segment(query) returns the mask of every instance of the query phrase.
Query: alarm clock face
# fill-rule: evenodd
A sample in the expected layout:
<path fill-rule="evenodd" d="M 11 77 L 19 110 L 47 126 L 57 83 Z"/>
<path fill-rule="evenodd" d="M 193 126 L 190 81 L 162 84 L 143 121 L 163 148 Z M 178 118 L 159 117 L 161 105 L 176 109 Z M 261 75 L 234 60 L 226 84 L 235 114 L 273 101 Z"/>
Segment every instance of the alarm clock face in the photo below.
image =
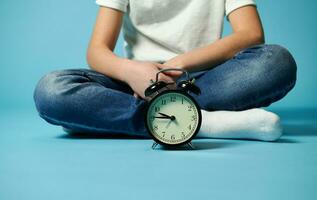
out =
<path fill-rule="evenodd" d="M 161 93 L 154 98 L 150 103 L 146 113 L 146 126 L 155 141 L 162 144 L 169 145 L 178 145 L 186 143 L 192 139 L 196 135 L 200 128 L 201 122 L 201 112 L 196 102 L 188 95 L 184 92 L 173 90 L 166 90 Z"/>

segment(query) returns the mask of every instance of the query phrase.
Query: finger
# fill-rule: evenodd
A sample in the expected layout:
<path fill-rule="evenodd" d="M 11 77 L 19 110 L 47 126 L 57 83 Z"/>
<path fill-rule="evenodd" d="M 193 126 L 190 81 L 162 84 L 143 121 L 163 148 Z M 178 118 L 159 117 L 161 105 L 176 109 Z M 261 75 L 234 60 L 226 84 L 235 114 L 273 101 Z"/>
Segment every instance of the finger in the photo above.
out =
<path fill-rule="evenodd" d="M 158 79 L 162 81 L 169 82 L 174 82 L 174 79 L 171 77 L 164 74 L 159 74 L 159 75 Z"/>
<path fill-rule="evenodd" d="M 184 73 L 180 71 L 165 71 L 167 72 L 162 72 L 165 74 L 169 76 L 177 77 L 182 75 Z"/>
<path fill-rule="evenodd" d="M 167 82 L 171 83 L 172 82 L 176 83 L 179 78 L 180 77 L 172 76 L 167 76 L 168 78 L 167 77 Z"/>
<path fill-rule="evenodd" d="M 176 89 L 177 87 L 177 85 L 175 81 L 173 84 L 170 84 L 166 86 L 168 89 Z"/>
<path fill-rule="evenodd" d="M 163 73 L 170 76 L 179 76 L 183 74 L 183 72 L 181 71 L 171 70 L 173 71 L 164 71 Z M 160 69 L 176 68 L 181 69 L 178 67 L 171 67 L 163 64 L 157 63 L 156 62 L 156 66 Z"/>
<path fill-rule="evenodd" d="M 155 66 L 159 68 L 159 69 L 163 69 L 167 67 L 167 66 L 160 63 L 155 63 Z"/>

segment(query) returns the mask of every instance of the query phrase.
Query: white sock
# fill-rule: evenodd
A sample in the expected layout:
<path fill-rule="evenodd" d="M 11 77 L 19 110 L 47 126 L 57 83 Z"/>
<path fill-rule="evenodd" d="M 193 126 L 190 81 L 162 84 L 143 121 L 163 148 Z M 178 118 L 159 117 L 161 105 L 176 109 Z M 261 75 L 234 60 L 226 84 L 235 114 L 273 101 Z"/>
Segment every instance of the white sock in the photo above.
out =
<path fill-rule="evenodd" d="M 282 134 L 282 127 L 280 123 L 280 119 L 278 115 L 260 108 L 255 108 L 242 111 L 209 111 L 201 110 L 202 114 L 202 121 L 201 128 L 197 135 L 198 138 L 228 138 L 251 139 L 267 141 L 273 141 L 278 139 Z"/>

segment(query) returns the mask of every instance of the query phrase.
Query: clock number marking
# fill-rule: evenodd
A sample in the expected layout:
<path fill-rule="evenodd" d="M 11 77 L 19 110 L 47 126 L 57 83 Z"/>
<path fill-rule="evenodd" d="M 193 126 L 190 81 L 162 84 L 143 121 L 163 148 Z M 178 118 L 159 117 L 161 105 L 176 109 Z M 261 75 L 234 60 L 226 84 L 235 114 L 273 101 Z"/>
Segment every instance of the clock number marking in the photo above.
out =
<path fill-rule="evenodd" d="M 175 135 L 171 135 L 171 139 L 174 140 L 175 140 Z"/>
<path fill-rule="evenodd" d="M 175 102 L 176 100 L 176 96 L 171 96 L 170 100 L 171 102 Z"/>
<path fill-rule="evenodd" d="M 191 123 L 188 127 L 189 130 L 191 130 Z"/>
<path fill-rule="evenodd" d="M 167 100 L 163 99 L 162 98 L 161 105 L 166 105 L 166 101 Z"/>
<path fill-rule="evenodd" d="M 158 126 L 156 125 L 153 126 L 154 130 L 158 130 Z"/>
<path fill-rule="evenodd" d="M 188 107 L 188 111 L 192 111 L 192 106 L 190 104 Z"/>
<path fill-rule="evenodd" d="M 184 140 L 185 136 L 184 132 L 180 132 L 182 133 L 182 137 Z"/>
<path fill-rule="evenodd" d="M 165 137 L 165 131 L 162 131 L 162 135 L 163 133 L 162 137 Z"/>
<path fill-rule="evenodd" d="M 182 96 L 182 103 L 183 105 L 184 98 Z"/>
<path fill-rule="evenodd" d="M 191 121 L 195 121 L 196 120 L 196 116 L 194 115 L 191 116 Z"/>
<path fill-rule="evenodd" d="M 160 107 L 155 106 L 155 112 L 159 112 L 160 111 Z"/>

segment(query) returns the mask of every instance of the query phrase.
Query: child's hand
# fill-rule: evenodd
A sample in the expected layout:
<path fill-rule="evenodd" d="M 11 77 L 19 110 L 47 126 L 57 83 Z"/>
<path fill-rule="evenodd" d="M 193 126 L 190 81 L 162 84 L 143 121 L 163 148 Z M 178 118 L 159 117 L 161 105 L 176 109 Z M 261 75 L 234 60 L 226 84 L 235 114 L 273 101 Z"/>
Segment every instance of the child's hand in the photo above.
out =
<path fill-rule="evenodd" d="M 163 68 L 184 68 L 183 57 L 182 53 L 181 55 L 176 56 L 170 59 L 163 63 L 163 66 L 166 66 Z"/>
<path fill-rule="evenodd" d="M 133 89 L 135 97 L 139 97 L 143 99 L 146 99 L 144 95 L 144 92 L 147 87 L 151 84 L 150 82 L 151 78 L 154 82 L 155 81 L 157 72 L 163 67 L 163 65 L 158 63 L 153 62 L 141 61 L 134 61 L 135 64 L 134 64 L 128 68 L 126 77 L 126 81 L 131 88 Z M 160 73 L 158 79 L 167 82 L 175 82 L 174 78 L 175 76 L 179 76 L 182 72 L 174 71 L 176 72 Z"/>
<path fill-rule="evenodd" d="M 168 60 L 162 64 L 160 66 L 161 69 L 170 68 L 176 68 L 183 69 L 183 65 L 181 55 L 174 57 L 169 60 Z M 166 71 L 168 72 L 163 72 L 167 75 L 171 75 L 171 76 L 175 82 L 183 73 L 184 72 L 178 71 Z"/>

